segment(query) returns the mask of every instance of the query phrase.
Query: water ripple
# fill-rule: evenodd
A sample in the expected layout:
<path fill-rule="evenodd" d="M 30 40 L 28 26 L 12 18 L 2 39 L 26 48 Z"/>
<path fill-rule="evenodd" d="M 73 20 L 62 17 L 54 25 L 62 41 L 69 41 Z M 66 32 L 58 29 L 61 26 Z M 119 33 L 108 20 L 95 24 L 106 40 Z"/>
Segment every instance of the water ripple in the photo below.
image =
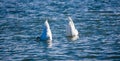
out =
<path fill-rule="evenodd" d="M 51 60 L 51 61 L 55 60 L 56 61 L 61 60 L 63 61 L 68 60 L 68 61 L 72 60 L 79 61 L 77 60 L 88 61 L 115 61 L 113 60 L 119 61 L 120 59 L 120 41 L 119 43 L 120 37 L 120 26 L 120 6 L 119 1 L 115 0 L 103 0 L 99 1 L 95 0 L 83 0 L 85 1 L 79 0 L 70 0 L 72 1 L 67 0 L 63 1 L 64 0 L 57 1 L 59 0 L 49 1 L 51 0 L 46 1 L 32 0 L 0 0 L 0 60 L 3 61 L 37 61 L 41 60 L 43 61 L 47 61 Z M 40 42 L 36 42 L 36 37 L 40 36 L 40 35 L 42 31 L 42 26 L 44 22 L 47 18 L 49 23 L 50 24 L 53 35 L 53 46 L 50 48 L 47 47 L 49 46 L 45 43 Z M 65 36 L 65 28 L 67 21 L 67 16 L 71 16 L 75 24 L 75 25 L 79 32 L 79 39 L 72 41 L 66 37 Z"/>

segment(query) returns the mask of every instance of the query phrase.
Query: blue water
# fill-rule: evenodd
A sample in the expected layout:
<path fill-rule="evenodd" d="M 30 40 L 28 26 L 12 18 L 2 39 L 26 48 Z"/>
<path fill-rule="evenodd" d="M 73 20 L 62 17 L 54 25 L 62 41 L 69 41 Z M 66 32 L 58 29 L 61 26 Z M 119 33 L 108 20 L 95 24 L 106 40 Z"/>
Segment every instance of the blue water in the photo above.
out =
<path fill-rule="evenodd" d="M 120 1 L 118 0 L 42 0 L 0 0 L 0 61 L 47 61 L 51 61 L 55 60 L 56 61 L 60 60 L 62 61 L 69 60 L 67 61 L 73 60 L 78 61 L 120 61 Z M 52 32 L 53 36 L 53 44 L 51 48 L 48 48 L 45 44 L 40 42 L 36 42 L 36 37 L 40 36 L 40 35 L 42 31 L 42 26 L 46 19 L 48 19 Z M 69 16 L 71 16 L 75 24 L 75 25 L 79 32 L 79 39 L 72 41 L 65 36 L 65 28 L 68 15 Z"/>

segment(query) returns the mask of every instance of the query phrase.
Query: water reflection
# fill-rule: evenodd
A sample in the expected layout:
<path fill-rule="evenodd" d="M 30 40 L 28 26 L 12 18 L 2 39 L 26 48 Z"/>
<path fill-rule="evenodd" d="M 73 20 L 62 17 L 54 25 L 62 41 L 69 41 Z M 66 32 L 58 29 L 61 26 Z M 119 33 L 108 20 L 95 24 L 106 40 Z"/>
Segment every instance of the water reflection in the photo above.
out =
<path fill-rule="evenodd" d="M 35 41 L 39 43 L 40 43 L 40 45 L 50 48 L 52 47 L 52 40 L 48 40 L 44 41 L 40 40 L 40 37 L 37 37 Z"/>
<path fill-rule="evenodd" d="M 66 38 L 69 39 L 67 40 L 74 41 L 76 40 L 80 37 L 78 36 L 70 36 Z"/>

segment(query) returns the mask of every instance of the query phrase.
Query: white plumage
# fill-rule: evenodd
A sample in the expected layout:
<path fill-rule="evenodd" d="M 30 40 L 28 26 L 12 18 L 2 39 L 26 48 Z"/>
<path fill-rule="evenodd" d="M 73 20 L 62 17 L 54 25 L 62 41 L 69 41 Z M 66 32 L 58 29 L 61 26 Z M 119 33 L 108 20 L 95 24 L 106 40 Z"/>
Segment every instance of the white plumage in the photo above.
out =
<path fill-rule="evenodd" d="M 71 17 L 68 17 L 69 21 L 69 22 L 66 27 L 66 36 L 75 37 L 73 36 L 78 36 L 78 32 L 76 28 L 75 27 L 75 26 Z"/>
<path fill-rule="evenodd" d="M 52 35 L 48 21 L 46 20 L 44 24 L 42 33 L 40 37 L 40 40 L 47 41 L 49 42 L 52 41 Z"/>

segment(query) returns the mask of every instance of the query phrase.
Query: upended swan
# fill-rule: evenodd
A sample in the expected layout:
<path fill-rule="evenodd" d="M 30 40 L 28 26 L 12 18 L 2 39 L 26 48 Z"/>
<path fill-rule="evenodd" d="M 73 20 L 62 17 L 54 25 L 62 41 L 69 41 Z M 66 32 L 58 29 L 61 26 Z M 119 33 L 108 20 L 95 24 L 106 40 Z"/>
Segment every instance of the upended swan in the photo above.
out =
<path fill-rule="evenodd" d="M 75 26 L 71 17 L 68 17 L 69 21 L 69 22 L 66 27 L 66 36 L 71 37 L 78 36 L 78 31 L 75 27 Z"/>
<path fill-rule="evenodd" d="M 52 42 L 52 35 L 48 21 L 47 19 L 44 24 L 42 33 L 40 37 L 40 40 L 44 41 L 48 41 L 46 42 L 50 43 Z"/>

